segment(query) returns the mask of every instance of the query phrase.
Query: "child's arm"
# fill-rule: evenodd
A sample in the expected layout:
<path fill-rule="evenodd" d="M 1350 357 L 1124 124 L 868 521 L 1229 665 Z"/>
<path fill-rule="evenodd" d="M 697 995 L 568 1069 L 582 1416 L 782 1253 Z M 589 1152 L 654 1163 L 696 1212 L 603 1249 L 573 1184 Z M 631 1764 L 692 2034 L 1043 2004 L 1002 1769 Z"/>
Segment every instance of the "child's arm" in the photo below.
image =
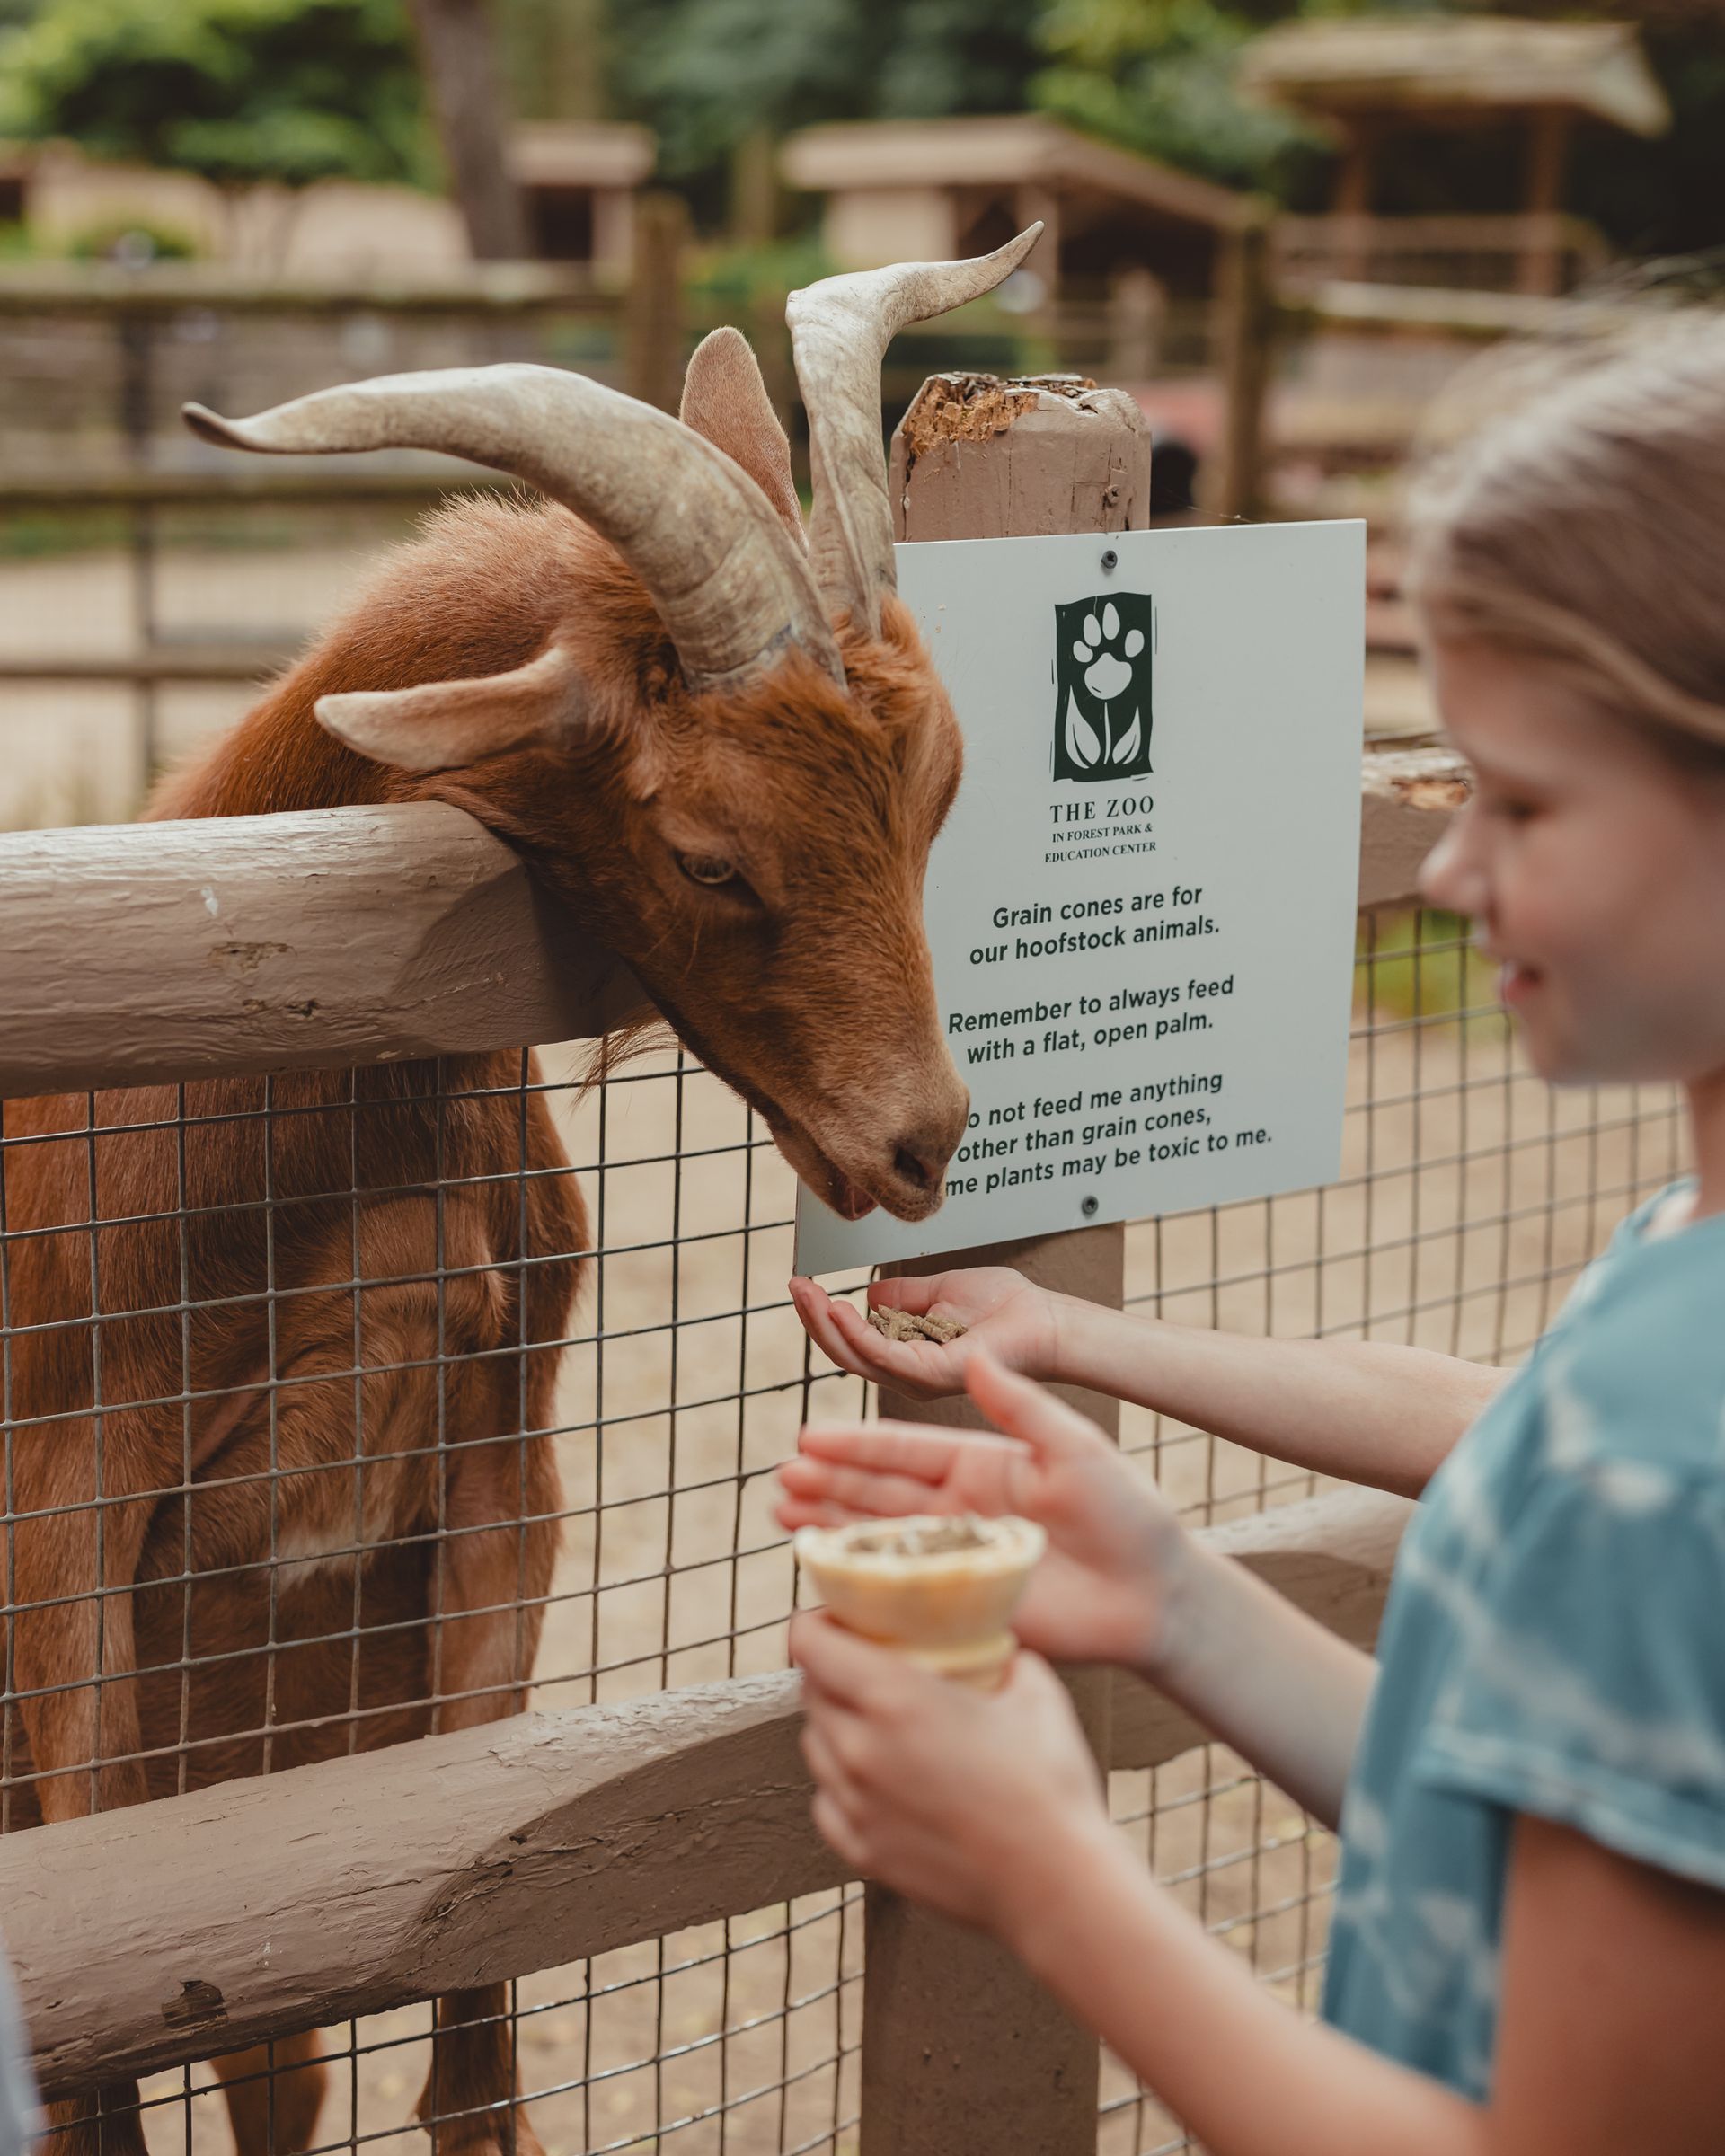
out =
<path fill-rule="evenodd" d="M 1324 1825 L 1336 1828 L 1377 1665 L 1371 1656 L 1340 1639 L 1241 1566 L 1188 1537 L 1154 1650 L 1134 1666 Z"/>
<path fill-rule="evenodd" d="M 1725 1900 L 1606 1852 L 1569 1830 L 1526 1817 L 1518 1822 L 1508 1895 L 1492 2100 L 1482 2107 L 1326 2028 L 1304 2022 L 1157 1886 L 1105 1816 L 1098 1779 L 1064 1691 L 1039 1659 L 1022 1656 L 1004 1691 L 990 1697 L 963 1691 L 814 1616 L 798 1618 L 792 1648 L 806 1681 L 805 1753 L 817 1779 L 816 1825 L 854 1869 L 999 1937 L 1220 2156 L 1622 2156 L 1626 2150 L 1713 2156 L 1725 2111 L 1725 2049 L 1717 2043 L 1717 2001 L 1725 1990 Z"/>
<path fill-rule="evenodd" d="M 1150 1482 L 1081 1415 L 978 1352 L 967 1364 L 970 1395 L 1011 1442 L 880 1422 L 804 1430 L 799 1456 L 781 1468 L 780 1522 L 787 1527 L 918 1512 L 1021 1514 L 1043 1524 L 1050 1541 L 1014 1622 L 1023 1642 L 1060 1661 L 1123 1664 L 1150 1677 L 1321 1818 L 1335 1824 L 1376 1668 L 1369 1657 L 1341 1641 L 1231 1561 L 1206 1551 L 1189 1534 Z"/>
<path fill-rule="evenodd" d="M 845 1302 L 833 1300 L 810 1280 L 792 1281 L 792 1297 L 812 1338 L 841 1367 L 914 1397 L 936 1397 L 963 1390 L 966 1362 L 977 1346 L 1029 1377 L 1084 1386 L 1135 1402 L 1299 1466 L 1411 1495 L 1416 1495 L 1503 1380 L 1503 1372 L 1428 1351 L 1383 1343 L 1289 1341 L 1227 1334 L 1117 1312 L 1039 1288 L 1008 1268 L 990 1268 L 880 1282 L 869 1291 L 871 1304 L 954 1318 L 970 1330 L 951 1344 L 886 1340 Z"/>

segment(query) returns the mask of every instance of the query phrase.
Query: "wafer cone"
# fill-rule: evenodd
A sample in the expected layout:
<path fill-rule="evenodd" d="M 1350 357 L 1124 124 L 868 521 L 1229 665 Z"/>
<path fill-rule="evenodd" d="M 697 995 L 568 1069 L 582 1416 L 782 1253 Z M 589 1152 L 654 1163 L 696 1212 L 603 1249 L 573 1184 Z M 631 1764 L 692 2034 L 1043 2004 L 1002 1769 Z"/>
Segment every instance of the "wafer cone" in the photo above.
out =
<path fill-rule="evenodd" d="M 1003 1683 L 1016 1647 L 1009 1621 L 1047 1541 L 1040 1525 L 1017 1517 L 911 1515 L 901 1519 L 857 1522 L 838 1529 L 801 1528 L 793 1539 L 797 1555 L 836 1620 L 866 1638 L 895 1648 L 932 1671 L 990 1691 Z"/>

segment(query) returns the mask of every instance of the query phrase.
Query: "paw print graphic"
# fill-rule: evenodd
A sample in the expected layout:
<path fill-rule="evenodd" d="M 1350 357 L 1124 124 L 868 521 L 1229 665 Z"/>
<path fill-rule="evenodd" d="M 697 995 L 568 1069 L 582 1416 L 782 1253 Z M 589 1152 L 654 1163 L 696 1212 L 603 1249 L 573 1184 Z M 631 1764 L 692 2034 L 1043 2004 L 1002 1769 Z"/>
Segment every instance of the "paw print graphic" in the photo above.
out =
<path fill-rule="evenodd" d="M 1119 615 L 1113 603 L 1105 604 L 1100 622 L 1094 613 L 1085 617 L 1081 634 L 1073 646 L 1074 656 L 1085 669 L 1084 680 L 1091 694 L 1105 704 L 1111 703 L 1132 681 L 1132 668 L 1128 662 L 1143 650 L 1145 639 L 1141 631 L 1133 627 L 1121 639 Z"/>
<path fill-rule="evenodd" d="M 1149 772 L 1151 632 L 1154 605 L 1148 594 L 1122 594 L 1066 603 L 1057 607 L 1057 740 L 1052 775 L 1082 779 L 1142 775 Z"/>

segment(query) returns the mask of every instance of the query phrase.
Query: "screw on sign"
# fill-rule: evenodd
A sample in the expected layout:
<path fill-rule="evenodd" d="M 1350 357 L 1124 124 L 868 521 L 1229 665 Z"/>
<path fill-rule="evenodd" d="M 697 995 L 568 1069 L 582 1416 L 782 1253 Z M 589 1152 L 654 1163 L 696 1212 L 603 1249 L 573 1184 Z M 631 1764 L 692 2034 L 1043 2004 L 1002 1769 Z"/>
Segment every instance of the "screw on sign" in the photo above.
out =
<path fill-rule="evenodd" d="M 1055 780 L 1092 781 L 1127 779 L 1151 773 L 1152 679 L 1154 646 L 1154 602 L 1148 594 L 1121 593 L 1056 605 L 1056 703 L 1052 772 Z"/>

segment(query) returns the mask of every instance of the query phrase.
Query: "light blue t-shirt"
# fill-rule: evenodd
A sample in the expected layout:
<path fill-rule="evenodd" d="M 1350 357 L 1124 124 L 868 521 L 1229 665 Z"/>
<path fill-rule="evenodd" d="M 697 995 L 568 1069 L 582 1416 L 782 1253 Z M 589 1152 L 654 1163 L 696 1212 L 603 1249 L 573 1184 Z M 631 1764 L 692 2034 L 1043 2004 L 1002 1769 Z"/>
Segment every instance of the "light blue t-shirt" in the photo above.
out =
<path fill-rule="evenodd" d="M 1521 1811 L 1573 1826 L 1601 1845 L 1660 1869 L 1725 1891 L 1725 1215 L 1712 1215 L 1664 1237 L 1643 1233 L 1659 1198 L 1634 1213 L 1578 1283 L 1560 1317 L 1434 1478 L 1404 1540 L 1384 1615 L 1377 1679 L 1343 1809 L 1341 1867 L 1325 1990 L 1324 2018 L 1377 2051 L 1482 2100 L 1491 2087 L 1499 1994 L 1500 1932 L 1514 1816 Z"/>
<path fill-rule="evenodd" d="M 11 1973 L 0 1954 L 0 2156 L 22 2156 L 41 2130 L 35 2088 Z"/>

